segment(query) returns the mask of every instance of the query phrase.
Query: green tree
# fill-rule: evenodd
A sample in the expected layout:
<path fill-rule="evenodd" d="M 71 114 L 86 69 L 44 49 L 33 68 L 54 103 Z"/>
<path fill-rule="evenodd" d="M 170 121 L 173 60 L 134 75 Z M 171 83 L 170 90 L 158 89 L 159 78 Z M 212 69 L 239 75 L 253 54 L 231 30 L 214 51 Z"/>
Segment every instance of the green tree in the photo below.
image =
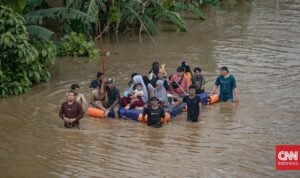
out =
<path fill-rule="evenodd" d="M 0 6 L 0 60 L 0 97 L 4 97 L 10 95 L 16 95 L 30 91 L 32 84 L 40 82 L 49 80 L 50 74 L 47 69 L 46 65 L 54 63 L 56 52 L 56 48 L 52 43 L 41 40 L 37 41 L 32 40 L 32 44 L 29 43 L 29 36 L 26 30 L 23 17 L 19 14 L 13 11 L 12 9 L 5 6 Z"/>

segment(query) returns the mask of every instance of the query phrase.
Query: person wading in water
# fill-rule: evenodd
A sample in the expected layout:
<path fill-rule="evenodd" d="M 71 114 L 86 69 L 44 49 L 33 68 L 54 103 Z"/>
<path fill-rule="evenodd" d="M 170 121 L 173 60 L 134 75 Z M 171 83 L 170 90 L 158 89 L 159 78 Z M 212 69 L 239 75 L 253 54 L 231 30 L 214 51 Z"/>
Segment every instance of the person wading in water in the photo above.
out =
<path fill-rule="evenodd" d="M 215 94 L 218 87 L 219 85 L 220 87 L 220 89 L 219 100 L 225 102 L 229 101 L 230 102 L 234 101 L 238 102 L 239 101 L 237 87 L 236 82 L 234 76 L 229 74 L 229 72 L 228 68 L 224 66 L 220 68 L 220 75 L 216 80 L 215 85 L 211 93 L 211 94 Z"/>
<path fill-rule="evenodd" d="M 59 112 L 59 116 L 64 122 L 64 127 L 69 128 L 78 127 L 79 129 L 79 124 L 80 124 L 79 120 L 83 118 L 84 113 L 80 104 L 74 100 L 76 99 L 75 92 L 71 90 L 71 91 L 68 92 L 68 97 L 67 101 L 62 104 Z"/>

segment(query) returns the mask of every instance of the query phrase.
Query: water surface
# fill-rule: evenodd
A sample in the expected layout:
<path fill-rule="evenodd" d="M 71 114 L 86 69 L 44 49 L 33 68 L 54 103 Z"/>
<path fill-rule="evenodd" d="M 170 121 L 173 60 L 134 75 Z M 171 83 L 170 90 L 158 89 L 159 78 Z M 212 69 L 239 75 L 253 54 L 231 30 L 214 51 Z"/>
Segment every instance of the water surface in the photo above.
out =
<path fill-rule="evenodd" d="M 59 106 L 64 99 L 65 94 L 71 83 L 79 83 L 83 93 L 89 96 L 89 83 L 101 67 L 101 63 L 82 59 L 60 58 L 51 70 L 53 77 L 52 81 L 34 87 L 32 93 L 0 100 L 0 173 L 1 177 L 62 177 L 209 177 L 300 177 L 300 172 L 285 172 L 275 171 L 275 144 L 299 144 L 300 122 L 300 60 L 300 0 L 281 0 L 277 5 L 275 0 L 263 0 L 251 4 L 234 1 L 223 2 L 218 10 L 210 9 L 206 12 L 208 19 L 204 21 L 190 20 L 188 32 L 184 33 L 162 29 L 159 35 L 154 36 L 157 46 L 145 37 L 141 43 L 136 36 L 126 35 L 106 41 L 105 48 L 113 53 L 106 59 L 106 68 L 107 74 L 116 78 L 118 88 L 124 90 L 130 75 L 133 71 L 144 73 L 149 70 L 151 63 L 156 60 L 166 64 L 168 72 L 172 73 L 183 59 L 194 67 L 201 66 L 208 81 L 206 88 L 211 91 L 219 67 L 225 65 L 229 67 L 231 73 L 236 77 L 240 95 L 241 104 L 224 103 L 202 108 L 201 117 L 206 124 L 192 124 L 185 121 L 185 114 L 175 118 L 171 123 L 161 129 L 150 128 L 143 124 L 134 122 L 130 120 L 96 119 L 85 117 L 81 122 L 82 130 L 70 130 L 62 128 L 62 122 L 58 117 Z"/>

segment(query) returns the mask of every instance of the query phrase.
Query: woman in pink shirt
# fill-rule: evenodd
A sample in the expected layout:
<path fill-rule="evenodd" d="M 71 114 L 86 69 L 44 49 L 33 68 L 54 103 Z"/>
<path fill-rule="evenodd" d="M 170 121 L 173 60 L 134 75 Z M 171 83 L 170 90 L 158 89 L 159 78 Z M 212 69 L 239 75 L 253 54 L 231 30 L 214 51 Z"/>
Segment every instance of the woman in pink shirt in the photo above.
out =
<path fill-rule="evenodd" d="M 188 78 L 184 75 L 184 68 L 178 66 L 177 73 L 172 75 L 171 80 L 170 78 L 169 83 L 172 94 L 176 94 L 181 95 L 179 96 L 186 95 L 188 92 L 188 87 L 190 86 L 190 82 Z"/>

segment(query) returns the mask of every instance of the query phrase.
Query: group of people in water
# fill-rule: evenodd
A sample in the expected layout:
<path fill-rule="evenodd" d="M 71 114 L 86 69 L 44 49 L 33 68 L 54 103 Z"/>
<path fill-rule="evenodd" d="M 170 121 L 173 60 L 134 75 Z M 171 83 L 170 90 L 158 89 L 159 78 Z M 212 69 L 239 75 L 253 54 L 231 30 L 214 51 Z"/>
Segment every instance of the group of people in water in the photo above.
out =
<path fill-rule="evenodd" d="M 171 106 L 177 105 L 183 102 L 187 104 L 187 121 L 193 122 L 197 122 L 202 119 L 199 118 L 201 105 L 201 99 L 196 95 L 205 92 L 205 78 L 200 67 L 195 67 L 192 73 L 189 65 L 184 61 L 177 69 L 175 74 L 168 76 L 164 64 L 160 65 L 158 62 L 154 62 L 148 76 L 144 76 L 137 73 L 132 73 L 128 91 L 124 91 L 124 95 L 122 98 L 119 90 L 115 85 L 114 79 L 110 77 L 106 78 L 105 74 L 101 72 L 97 72 L 97 79 L 92 81 L 90 85 L 91 95 L 89 104 L 83 94 L 79 92 L 79 85 L 73 84 L 67 94 L 67 101 L 62 104 L 60 110 L 59 115 L 64 121 L 64 125 L 66 128 L 79 127 L 79 123 L 88 107 L 93 107 L 98 108 L 104 111 L 106 118 L 111 111 L 114 118 L 119 118 L 119 108 L 141 110 L 143 110 L 143 120 L 147 114 L 148 126 L 159 127 L 163 126 L 161 118 L 165 118 L 165 113 L 164 108 Z M 233 101 L 239 101 L 238 96 L 236 82 L 234 76 L 229 74 L 228 68 L 224 66 L 220 68 L 220 76 L 216 77 L 215 85 L 210 94 L 216 94 L 218 87 L 220 85 L 219 100 L 224 102 Z"/>

